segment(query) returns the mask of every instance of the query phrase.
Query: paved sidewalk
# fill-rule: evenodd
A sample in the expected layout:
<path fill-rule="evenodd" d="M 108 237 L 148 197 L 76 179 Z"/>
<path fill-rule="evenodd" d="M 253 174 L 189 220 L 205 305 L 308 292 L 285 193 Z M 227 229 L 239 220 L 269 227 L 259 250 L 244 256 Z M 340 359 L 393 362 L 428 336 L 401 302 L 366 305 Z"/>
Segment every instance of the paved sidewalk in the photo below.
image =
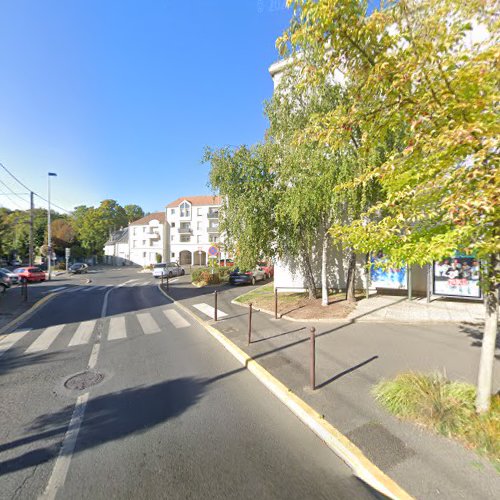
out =
<path fill-rule="evenodd" d="M 392 321 L 409 323 L 416 322 L 464 322 L 478 324 L 484 322 L 484 305 L 475 301 L 434 299 L 428 304 L 425 297 L 408 301 L 406 297 L 382 295 L 376 295 L 367 299 L 359 300 L 356 308 L 346 319 L 352 321 Z"/>
<path fill-rule="evenodd" d="M 488 461 L 453 441 L 392 417 L 376 403 L 371 394 L 372 387 L 383 378 L 389 378 L 404 370 L 444 371 L 447 377 L 475 383 L 479 359 L 481 339 L 480 327 L 466 323 L 448 324 L 379 322 L 305 323 L 277 320 L 265 313 L 253 312 L 253 342 L 247 346 L 248 309 L 231 303 L 234 298 L 250 289 L 224 286 L 195 289 L 184 279 L 170 286 L 169 294 L 207 322 L 212 319 L 194 305 L 205 304 L 213 307 L 213 290 L 218 289 L 219 321 L 213 325 L 244 350 L 354 442 L 375 464 L 416 498 L 495 498 L 500 490 L 500 475 Z M 317 331 L 317 391 L 312 391 L 309 386 L 309 331 L 310 326 L 315 326 Z M 494 366 L 497 386 L 500 379 L 500 361 Z"/>

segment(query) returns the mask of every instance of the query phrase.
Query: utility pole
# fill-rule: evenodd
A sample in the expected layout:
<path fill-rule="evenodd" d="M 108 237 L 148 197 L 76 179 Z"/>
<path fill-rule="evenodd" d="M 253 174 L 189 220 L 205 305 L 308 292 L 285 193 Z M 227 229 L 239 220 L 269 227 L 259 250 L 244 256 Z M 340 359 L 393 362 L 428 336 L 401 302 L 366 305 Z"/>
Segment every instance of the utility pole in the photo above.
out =
<path fill-rule="evenodd" d="M 58 175 L 55 173 L 49 172 L 48 175 L 48 264 L 47 268 L 48 272 L 48 279 L 50 282 L 51 278 L 52 252 L 51 239 L 51 207 L 50 200 L 51 196 L 50 185 L 50 177 Z"/>
<path fill-rule="evenodd" d="M 34 194 L 31 190 L 30 195 L 30 220 L 29 243 L 29 265 L 33 267 L 34 261 Z"/>

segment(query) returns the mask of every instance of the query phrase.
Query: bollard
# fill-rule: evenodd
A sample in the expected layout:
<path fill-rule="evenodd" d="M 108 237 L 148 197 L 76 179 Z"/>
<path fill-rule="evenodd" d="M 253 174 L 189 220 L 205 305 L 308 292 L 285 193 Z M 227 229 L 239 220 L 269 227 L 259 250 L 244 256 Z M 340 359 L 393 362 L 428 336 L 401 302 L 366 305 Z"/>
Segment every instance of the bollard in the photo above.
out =
<path fill-rule="evenodd" d="M 311 326 L 310 330 L 311 348 L 311 354 L 310 375 L 310 381 L 312 390 L 315 390 L 315 335 L 315 328 Z"/>
<path fill-rule="evenodd" d="M 25 288 L 25 294 L 24 301 L 27 301 L 28 299 L 28 282 L 26 279 Z"/>
<path fill-rule="evenodd" d="M 278 319 L 278 291 L 276 286 L 275 288 L 275 302 L 274 306 L 275 312 L 275 319 Z"/>
<path fill-rule="evenodd" d="M 163 287 L 164 280 L 164 276 L 163 271 L 160 277 L 161 281 L 161 286 Z"/>
<path fill-rule="evenodd" d="M 214 312 L 214 321 L 217 321 L 217 291 L 214 291 L 214 301 L 215 305 Z"/>
<path fill-rule="evenodd" d="M 249 314 L 248 333 L 248 345 L 250 345 L 251 341 L 252 323 L 252 303 L 249 303 Z"/>
<path fill-rule="evenodd" d="M 166 282 L 167 291 L 169 291 L 169 276 L 167 273 L 167 284 Z"/>

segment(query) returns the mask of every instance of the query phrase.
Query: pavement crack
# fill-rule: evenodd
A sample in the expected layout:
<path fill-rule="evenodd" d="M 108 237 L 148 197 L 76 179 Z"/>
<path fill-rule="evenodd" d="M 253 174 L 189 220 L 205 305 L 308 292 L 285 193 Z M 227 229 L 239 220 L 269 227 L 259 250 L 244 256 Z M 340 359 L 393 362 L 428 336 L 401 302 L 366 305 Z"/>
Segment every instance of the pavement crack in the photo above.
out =
<path fill-rule="evenodd" d="M 32 479 L 34 476 L 38 467 L 38 465 L 36 465 L 32 468 L 32 472 L 26 476 L 22 482 L 16 489 L 13 493 L 11 498 L 13 500 L 17 498 L 19 498 L 21 491 L 24 487 L 28 480 Z"/>

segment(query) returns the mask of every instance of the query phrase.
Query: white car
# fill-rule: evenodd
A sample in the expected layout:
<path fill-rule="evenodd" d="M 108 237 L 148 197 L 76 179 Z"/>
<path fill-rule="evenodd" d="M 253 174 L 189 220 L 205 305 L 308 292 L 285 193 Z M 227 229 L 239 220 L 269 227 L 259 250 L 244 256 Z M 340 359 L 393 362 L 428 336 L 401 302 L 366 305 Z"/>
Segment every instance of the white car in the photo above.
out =
<path fill-rule="evenodd" d="M 155 264 L 153 268 L 152 274 L 154 278 L 160 278 L 161 276 L 170 278 L 174 276 L 181 276 L 185 274 L 184 269 L 176 263 L 172 262 L 167 264 L 163 263 Z"/>
<path fill-rule="evenodd" d="M 2 272 L 7 276 L 9 277 L 12 284 L 18 284 L 19 282 L 19 276 L 15 273 L 6 268 L 0 268 L 0 272 Z"/>

